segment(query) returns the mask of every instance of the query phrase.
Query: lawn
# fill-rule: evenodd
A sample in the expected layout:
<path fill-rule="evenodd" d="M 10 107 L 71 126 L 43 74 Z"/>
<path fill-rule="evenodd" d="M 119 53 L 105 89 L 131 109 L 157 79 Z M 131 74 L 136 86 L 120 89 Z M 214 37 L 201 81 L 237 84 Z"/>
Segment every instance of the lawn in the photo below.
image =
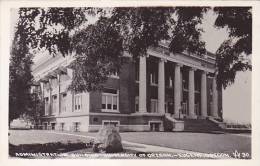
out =
<path fill-rule="evenodd" d="M 242 153 L 248 153 L 251 157 L 251 138 L 250 134 L 239 135 L 233 134 L 219 134 L 199 133 L 177 132 L 122 132 L 120 134 L 124 143 L 125 153 L 129 153 L 136 152 L 133 145 L 128 144 L 128 142 L 131 142 L 149 145 L 153 145 L 157 146 L 190 151 L 205 153 L 226 153 L 232 156 L 235 151 Z M 47 152 L 72 152 L 89 153 L 87 154 L 93 153 L 91 148 L 86 148 L 86 143 L 90 142 L 91 138 L 87 136 L 95 137 L 96 133 L 79 132 L 75 133 L 67 132 L 36 130 L 10 130 L 9 142 L 11 146 L 10 147 L 14 149 L 18 147 L 23 149 L 24 151 L 32 149 L 32 152 L 42 151 Z"/>

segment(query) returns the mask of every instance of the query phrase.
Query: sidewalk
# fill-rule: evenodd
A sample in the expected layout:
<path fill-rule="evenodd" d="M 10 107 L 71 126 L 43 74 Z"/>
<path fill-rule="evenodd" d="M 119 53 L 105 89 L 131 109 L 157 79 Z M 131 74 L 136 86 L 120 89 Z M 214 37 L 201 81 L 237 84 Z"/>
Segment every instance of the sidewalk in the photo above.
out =
<path fill-rule="evenodd" d="M 158 146 L 143 144 L 139 143 L 135 143 L 127 141 L 122 141 L 122 142 L 124 145 L 125 149 L 128 149 L 141 152 L 150 153 L 154 153 L 150 155 L 152 156 L 150 157 L 157 155 L 155 154 L 172 153 L 172 155 L 178 158 L 184 157 L 184 158 L 188 156 L 188 155 L 194 158 L 198 158 L 217 159 L 225 159 L 230 158 L 232 157 L 224 156 L 224 153 L 221 157 L 221 154 L 217 155 L 213 154 L 196 152 L 192 151 L 177 149 L 170 148 Z M 49 131 L 48 133 L 50 133 L 62 135 L 66 135 L 79 137 L 93 139 L 96 137 L 92 136 L 87 136 L 79 134 L 66 133 L 62 132 Z"/>

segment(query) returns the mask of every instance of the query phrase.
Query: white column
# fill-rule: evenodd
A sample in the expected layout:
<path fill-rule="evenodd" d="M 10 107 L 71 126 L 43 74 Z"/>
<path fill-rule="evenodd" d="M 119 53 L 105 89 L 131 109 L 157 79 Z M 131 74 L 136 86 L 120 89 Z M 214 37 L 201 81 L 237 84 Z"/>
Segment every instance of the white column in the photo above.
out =
<path fill-rule="evenodd" d="M 139 112 L 147 112 L 146 101 L 146 83 L 147 85 L 146 78 L 146 57 L 144 56 L 140 56 L 139 67 Z"/>
<path fill-rule="evenodd" d="M 201 78 L 201 114 L 203 117 L 207 117 L 207 79 L 206 72 L 204 71 L 202 71 Z"/>
<path fill-rule="evenodd" d="M 163 113 L 164 115 L 165 111 L 165 61 L 164 59 L 160 59 L 158 65 L 158 111 L 159 113 Z"/>
<path fill-rule="evenodd" d="M 41 94 L 41 100 L 45 101 L 44 100 L 44 83 L 42 82 L 40 82 Z"/>
<path fill-rule="evenodd" d="M 218 93 L 217 88 L 216 77 L 213 77 L 213 88 L 212 86 L 213 92 L 213 115 L 214 117 L 218 117 Z"/>
<path fill-rule="evenodd" d="M 60 76 L 61 75 L 57 74 L 58 88 L 57 101 L 58 99 L 58 106 L 57 115 L 61 113 L 61 103 L 60 90 Z"/>
<path fill-rule="evenodd" d="M 189 115 L 190 118 L 194 118 L 196 117 L 195 110 L 195 90 L 194 75 L 194 70 L 195 69 L 191 68 L 189 70 L 189 101 L 188 105 Z"/>
<path fill-rule="evenodd" d="M 51 79 L 49 79 L 49 104 L 48 115 L 52 115 L 53 112 L 52 107 L 52 88 L 51 83 L 52 85 Z"/>
<path fill-rule="evenodd" d="M 174 108 L 175 112 L 174 117 L 177 118 L 179 117 L 179 111 L 181 107 L 181 84 L 180 69 L 180 64 L 175 64 L 175 69 L 174 84 Z"/>

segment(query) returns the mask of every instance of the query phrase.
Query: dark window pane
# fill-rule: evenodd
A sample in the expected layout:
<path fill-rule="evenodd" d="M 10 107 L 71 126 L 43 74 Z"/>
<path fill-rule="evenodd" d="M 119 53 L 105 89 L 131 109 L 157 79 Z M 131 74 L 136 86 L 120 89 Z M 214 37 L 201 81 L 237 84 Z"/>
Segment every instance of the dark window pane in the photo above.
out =
<path fill-rule="evenodd" d="M 117 94 L 117 90 L 113 89 L 104 88 L 103 92 L 106 93 Z"/>

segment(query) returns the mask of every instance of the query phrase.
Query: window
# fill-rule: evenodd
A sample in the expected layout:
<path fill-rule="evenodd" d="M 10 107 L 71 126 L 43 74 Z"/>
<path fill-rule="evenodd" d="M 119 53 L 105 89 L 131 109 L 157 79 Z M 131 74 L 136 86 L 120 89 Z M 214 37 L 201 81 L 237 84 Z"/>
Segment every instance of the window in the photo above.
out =
<path fill-rule="evenodd" d="M 66 112 L 67 111 L 66 108 L 67 100 L 66 102 L 67 94 L 68 93 L 62 93 L 61 96 L 61 112 Z"/>
<path fill-rule="evenodd" d="M 157 85 L 158 81 L 158 80 L 156 72 L 153 71 L 150 75 L 150 81 L 151 85 Z"/>
<path fill-rule="evenodd" d="M 60 130 L 63 131 L 64 131 L 65 127 L 65 123 L 60 123 Z"/>
<path fill-rule="evenodd" d="M 186 102 L 182 102 L 182 114 L 187 114 L 188 108 L 187 102 L 185 101 Z"/>
<path fill-rule="evenodd" d="M 76 94 L 74 97 L 74 110 L 76 111 L 80 111 L 82 108 L 82 95 L 80 94 Z"/>
<path fill-rule="evenodd" d="M 169 76 L 168 79 L 168 85 L 169 87 L 173 87 L 173 81 L 171 76 Z"/>
<path fill-rule="evenodd" d="M 56 123 L 51 123 L 51 130 L 55 130 L 56 128 Z"/>
<path fill-rule="evenodd" d="M 150 126 L 150 131 L 160 131 L 160 126 L 163 124 L 160 122 L 149 122 Z"/>
<path fill-rule="evenodd" d="M 183 79 L 183 88 L 184 90 L 188 90 L 188 80 L 187 79 Z"/>
<path fill-rule="evenodd" d="M 107 126 L 112 126 L 116 127 L 119 126 L 120 122 L 118 121 L 114 121 L 104 120 L 103 122 L 102 120 L 102 125 Z"/>
<path fill-rule="evenodd" d="M 112 72 L 111 72 L 109 77 L 114 78 L 119 78 L 118 72 L 116 71 Z"/>
<path fill-rule="evenodd" d="M 45 111 L 45 115 L 48 115 L 49 111 L 49 98 L 47 97 L 44 98 Z"/>
<path fill-rule="evenodd" d="M 195 79 L 195 92 L 198 92 L 196 93 L 200 92 L 200 88 L 201 84 L 200 83 L 200 79 Z"/>
<path fill-rule="evenodd" d="M 139 112 L 139 96 L 136 96 L 135 99 L 135 112 Z"/>
<path fill-rule="evenodd" d="M 112 99 L 113 103 L 113 110 L 117 110 L 117 100 L 118 102 L 117 96 L 113 96 L 113 101 Z"/>
<path fill-rule="evenodd" d="M 158 100 L 156 99 L 151 99 L 151 108 L 150 108 L 152 113 L 154 113 L 158 112 Z"/>
<path fill-rule="evenodd" d="M 118 112 L 118 94 L 117 90 L 111 89 L 104 89 L 102 95 L 102 111 L 107 112 L 105 111 L 110 112 Z"/>
<path fill-rule="evenodd" d="M 57 95 L 53 95 L 52 98 L 52 116 L 55 112 L 56 114 L 56 112 L 57 108 L 56 110 L 58 102 L 57 101 Z"/>
<path fill-rule="evenodd" d="M 73 130 L 76 132 L 80 131 L 80 122 L 74 122 L 73 126 Z"/>

